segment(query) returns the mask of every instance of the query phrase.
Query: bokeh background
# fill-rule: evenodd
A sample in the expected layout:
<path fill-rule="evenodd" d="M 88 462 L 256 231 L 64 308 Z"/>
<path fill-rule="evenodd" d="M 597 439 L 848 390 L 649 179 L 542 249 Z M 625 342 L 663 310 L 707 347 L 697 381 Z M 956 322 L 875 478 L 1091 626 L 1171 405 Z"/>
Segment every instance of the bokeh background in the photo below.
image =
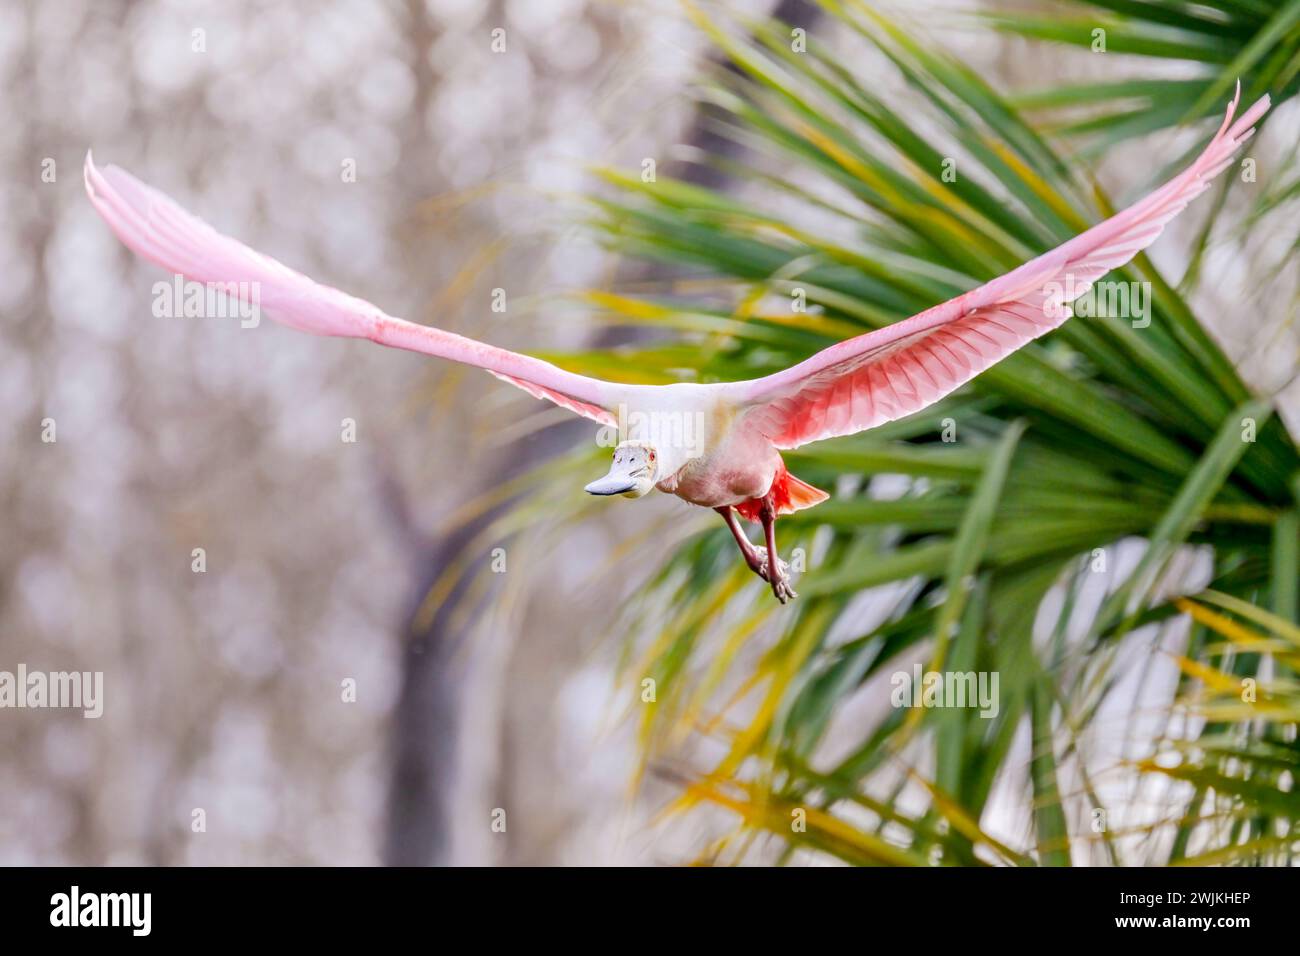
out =
<path fill-rule="evenodd" d="M 611 341 L 563 292 L 648 279 L 594 243 L 572 198 L 594 187 L 589 162 L 637 169 L 647 156 L 669 167 L 705 135 L 690 92 L 711 51 L 675 4 L 545 0 L 414 0 L 366 3 L 13 0 L 0 6 L 0 96 L 7 121 L 0 157 L 0 668 L 104 671 L 107 703 L 99 721 L 72 711 L 0 711 L 0 864 L 668 863 L 688 859 L 728 827 L 721 815 L 695 814 L 666 827 L 654 819 L 673 789 L 652 774 L 638 779 L 638 752 L 625 716 L 638 689 L 616 678 L 621 601 L 649 574 L 686 506 L 657 497 L 637 507 L 594 501 L 590 517 L 562 537 L 521 528 L 505 548 L 506 572 L 446 580 L 449 564 L 487 559 L 496 543 L 464 528 L 464 504 L 585 435 L 584 428 L 481 375 L 404 353 L 227 320 L 154 318 L 151 289 L 160 270 L 131 256 L 93 214 L 79 174 L 86 149 L 160 187 L 219 228 L 305 272 L 399 314 L 518 349 L 558 350 Z M 1002 87 L 1047 75 L 1089 76 L 1089 65 L 962 22 L 968 3 L 907 4 L 935 35 Z M 1115 196 L 1147 181 L 1146 145 L 1125 143 L 1098 168 Z M 1234 262 L 1215 258 L 1216 323 L 1255 330 L 1277 316 L 1234 313 Z M 1294 340 L 1260 351 L 1238 331 L 1247 382 L 1294 365 Z M 619 544 L 649 531 L 652 543 L 631 555 Z M 342 420 L 356 422 L 357 442 L 341 442 Z M 41 441 L 43 419 L 56 421 L 57 442 Z M 493 289 L 505 289 L 507 311 L 492 311 Z M 205 549 L 206 571 L 192 571 L 194 548 Z M 505 29 L 506 52 L 490 49 L 496 28 Z M 194 809 L 206 811 L 206 831 L 193 832 Z M 507 813 L 504 833 L 491 828 L 495 809 Z M 453 587 L 458 613 L 439 610 Z"/>
<path fill-rule="evenodd" d="M 0 630 L 5 668 L 104 670 L 108 703 L 100 721 L 67 712 L 5 711 L 0 727 L 0 863 L 378 863 L 411 842 L 388 827 L 409 620 L 434 571 L 446 516 L 496 482 L 535 402 L 482 377 L 405 354 L 232 322 L 153 319 L 150 305 L 158 270 L 133 258 L 97 219 L 84 196 L 79 167 L 88 148 L 175 195 L 213 223 L 308 273 L 404 314 L 518 348 L 576 346 L 588 334 L 578 313 L 535 319 L 529 297 L 598 281 L 609 264 L 563 215 L 563 195 L 584 185 L 584 162 L 632 163 L 671 144 L 692 115 L 682 93 L 701 42 L 678 18 L 635 7 L 577 2 L 242 3 L 7 2 L 0 11 L 0 70 L 11 128 L 0 147 L 3 438 L 0 551 Z M 608 621 L 606 601 L 582 586 L 611 543 L 597 526 L 586 538 L 511 556 L 504 587 L 481 612 L 486 626 L 441 659 L 449 713 L 417 707 L 409 733 L 430 743 L 437 770 L 459 764 L 461 788 L 441 771 L 429 786 L 451 802 L 414 858 L 483 862 L 639 858 L 652 850 L 624 820 L 625 752 L 606 736 L 610 669 L 594 650 Z M 509 810 L 505 835 L 487 828 L 494 807 Z M 491 289 L 507 289 L 508 312 L 491 312 Z M 191 809 L 206 809 L 207 833 L 191 833 Z M 57 442 L 40 442 L 42 419 L 56 420 Z M 492 29 L 506 29 L 506 53 L 491 52 Z M 356 444 L 341 442 L 342 419 L 357 422 Z M 191 571 L 193 548 L 206 549 L 206 573 Z M 357 683 L 356 704 L 340 699 L 345 678 Z"/>

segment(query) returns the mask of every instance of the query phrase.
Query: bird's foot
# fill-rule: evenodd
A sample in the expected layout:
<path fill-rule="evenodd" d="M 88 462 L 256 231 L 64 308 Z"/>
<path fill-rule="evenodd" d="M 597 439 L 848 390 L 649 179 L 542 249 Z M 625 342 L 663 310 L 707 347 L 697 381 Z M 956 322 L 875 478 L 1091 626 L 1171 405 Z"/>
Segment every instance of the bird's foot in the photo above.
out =
<path fill-rule="evenodd" d="M 768 563 L 768 553 L 766 548 L 762 545 L 753 547 L 755 560 L 750 565 L 751 569 L 762 579 L 770 583 L 770 577 Z M 777 562 L 779 576 L 788 576 L 788 564 L 778 557 Z"/>
<path fill-rule="evenodd" d="M 778 556 L 776 560 L 777 575 L 773 580 L 769 569 L 767 548 L 761 546 L 756 546 L 755 551 L 758 558 L 758 566 L 752 569 L 764 580 L 771 584 L 774 594 L 780 602 L 784 604 L 789 600 L 797 597 L 797 593 L 792 587 L 788 564 Z"/>

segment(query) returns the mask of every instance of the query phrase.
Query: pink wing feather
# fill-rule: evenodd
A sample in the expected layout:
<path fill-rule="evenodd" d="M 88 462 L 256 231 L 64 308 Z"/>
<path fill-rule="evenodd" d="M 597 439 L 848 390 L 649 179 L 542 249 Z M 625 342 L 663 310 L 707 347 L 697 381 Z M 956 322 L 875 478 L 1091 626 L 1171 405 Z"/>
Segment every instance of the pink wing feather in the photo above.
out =
<path fill-rule="evenodd" d="M 122 241 L 135 252 L 165 269 L 197 282 L 227 284 L 228 294 L 238 294 L 238 283 L 256 283 L 260 304 L 278 322 L 310 333 L 368 339 L 382 345 L 415 351 L 482 368 L 499 378 L 580 415 L 605 424 L 617 423 L 610 410 L 623 400 L 620 386 L 565 371 L 544 361 L 499 348 L 455 334 L 389 316 L 374 305 L 314 281 L 220 233 L 161 193 L 114 166 L 99 170 L 88 153 L 84 169 L 86 189 L 96 210 Z"/>
<path fill-rule="evenodd" d="M 1230 163 L 1236 150 L 1253 132 L 1253 125 L 1270 106 L 1267 95 L 1257 102 L 1233 125 L 1240 87 L 1220 128 L 1206 149 L 1188 169 L 1137 203 L 1051 251 L 978 288 L 896 324 L 839 343 L 786 370 L 760 379 L 724 385 L 730 400 L 746 407 L 746 423 L 783 449 L 871 428 L 926 408 L 1027 343 L 1062 324 L 1072 314 L 1063 298 L 1068 276 L 1077 297 L 1087 291 L 1096 280 L 1125 263 L 1155 240 L 1165 226 Z"/>

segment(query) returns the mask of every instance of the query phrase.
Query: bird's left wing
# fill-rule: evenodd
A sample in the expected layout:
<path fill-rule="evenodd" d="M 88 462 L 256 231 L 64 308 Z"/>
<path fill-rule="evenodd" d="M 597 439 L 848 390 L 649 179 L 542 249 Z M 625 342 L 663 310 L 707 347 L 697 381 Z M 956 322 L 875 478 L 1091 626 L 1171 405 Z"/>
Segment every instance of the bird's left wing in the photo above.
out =
<path fill-rule="evenodd" d="M 728 401 L 744 409 L 745 421 L 782 449 L 868 429 L 922 410 L 1021 347 L 1070 318 L 1069 302 L 1088 291 L 1096 280 L 1125 263 L 1155 240 L 1165 226 L 1229 164 L 1237 148 L 1253 133 L 1253 125 L 1270 105 L 1265 95 L 1233 124 L 1239 89 L 1216 136 L 1188 169 L 1132 206 L 1051 251 L 978 288 L 896 324 L 839 343 L 786 370 L 759 379 L 717 386 Z"/>
<path fill-rule="evenodd" d="M 275 321 L 315 334 L 364 338 L 383 345 L 415 351 L 479 367 L 537 397 L 604 424 L 617 424 L 613 412 L 624 399 L 627 387 L 571 373 L 544 361 L 441 330 L 389 316 L 374 305 L 317 282 L 219 232 L 158 191 L 116 167 L 97 168 L 88 153 L 84 170 L 87 193 L 99 214 L 128 247 L 168 271 L 196 282 L 214 284 L 233 297 L 256 301 Z"/>

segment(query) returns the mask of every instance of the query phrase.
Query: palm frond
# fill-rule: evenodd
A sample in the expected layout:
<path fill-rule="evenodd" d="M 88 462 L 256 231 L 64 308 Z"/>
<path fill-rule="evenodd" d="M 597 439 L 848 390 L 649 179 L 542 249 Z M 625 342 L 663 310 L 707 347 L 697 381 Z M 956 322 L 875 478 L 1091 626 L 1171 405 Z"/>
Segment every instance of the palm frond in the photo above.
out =
<path fill-rule="evenodd" d="M 683 789 L 676 811 L 711 804 L 734 812 L 749 835 L 742 852 L 809 851 L 852 863 L 1035 864 L 1153 859 L 1156 833 L 1170 862 L 1282 859 L 1295 835 L 1295 798 L 1280 785 L 1296 758 L 1294 675 L 1300 450 L 1266 399 L 1256 397 L 1178 291 L 1143 258 L 1108 278 L 1149 291 L 1149 324 L 1115 314 L 1071 321 L 923 414 L 862 435 L 815 444 L 788 457 L 802 478 L 838 489 L 832 501 L 784 521 L 785 545 L 807 570 L 796 604 L 779 608 L 735 559 L 725 528 L 701 521 L 629 607 L 627 677 L 656 681 L 657 701 L 639 713 L 645 767 L 671 760 Z M 1091 101 L 1152 103 L 1140 125 L 1118 108 L 1100 128 L 1111 140 L 1219 108 L 1226 71 L 1249 72 L 1249 85 L 1289 93 L 1297 80 L 1282 52 L 1300 49 L 1292 4 L 1106 2 L 1111 48 L 1202 63 L 1200 79 L 1057 91 L 1011 102 L 972 70 L 864 2 L 824 0 L 843 50 L 813 39 L 801 50 L 785 25 L 687 6 L 693 19 L 726 54 L 731 68 L 711 73 L 700 90 L 716 129 L 742 147 L 712 161 L 736 184 L 728 195 L 661 174 L 651 181 L 603 169 L 606 190 L 588 204 L 589 224 L 612 250 L 666 267 L 675 278 L 653 293 L 593 291 L 584 298 L 608 322 L 651 330 L 631 347 L 555 358 L 568 368 L 592 374 L 635 367 L 647 381 L 695 376 L 700 382 L 755 377 L 796 362 L 839 339 L 900 320 L 1046 250 L 1112 211 L 1105 194 L 1083 179 L 1021 111 Z M 1174 734 L 1131 765 L 1180 787 L 1164 816 L 1094 829 L 1088 822 L 1106 808 L 1084 752 L 1115 731 L 1101 718 L 1124 693 L 1116 661 L 1177 638 L 1189 615 L 1178 709 L 1202 708 L 1203 732 Z M 984 708 L 912 708 L 895 691 L 915 669 L 997 677 L 996 700 Z M 1216 679 L 1257 681 L 1273 704 L 1246 711 L 1219 695 L 1188 697 L 1195 681 L 1216 693 Z M 1016 19 L 998 27 L 1063 43 L 1080 43 L 1074 21 Z M 1017 823 L 984 819 L 996 791 L 1024 811 Z M 876 80 L 888 68 L 906 86 L 906 97 L 885 96 Z M 1241 740 L 1234 734 L 1263 720 L 1275 731 Z M 1215 590 L 1193 606 L 1179 601 L 1206 585 Z M 1217 615 L 1246 621 L 1225 632 Z"/>

